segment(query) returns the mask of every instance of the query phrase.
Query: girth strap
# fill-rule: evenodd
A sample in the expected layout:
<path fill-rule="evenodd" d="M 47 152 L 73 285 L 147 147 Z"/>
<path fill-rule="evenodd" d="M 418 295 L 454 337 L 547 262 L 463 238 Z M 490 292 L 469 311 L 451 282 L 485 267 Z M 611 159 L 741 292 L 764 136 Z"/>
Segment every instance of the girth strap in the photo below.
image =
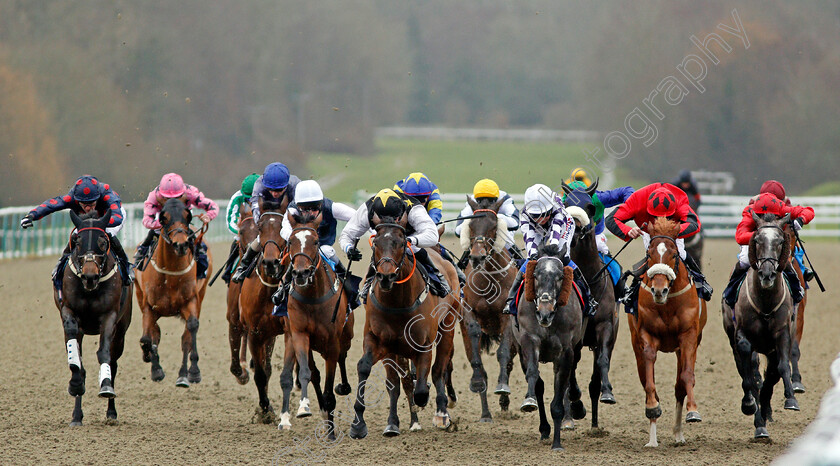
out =
<path fill-rule="evenodd" d="M 428 295 L 429 286 L 427 283 L 418 297 L 411 306 L 400 308 L 389 308 L 384 306 L 376 297 L 376 293 L 371 288 L 370 297 L 375 307 L 376 307 L 381 311 L 388 314 L 400 314 L 409 313 L 417 309 L 425 300 Z"/>

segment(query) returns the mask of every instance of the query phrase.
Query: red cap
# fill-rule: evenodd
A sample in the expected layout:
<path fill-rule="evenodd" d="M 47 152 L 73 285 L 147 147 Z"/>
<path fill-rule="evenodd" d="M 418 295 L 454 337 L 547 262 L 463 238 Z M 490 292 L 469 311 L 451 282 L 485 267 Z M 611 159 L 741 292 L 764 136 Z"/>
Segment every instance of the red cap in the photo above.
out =
<path fill-rule="evenodd" d="M 647 207 L 647 212 L 653 216 L 670 216 L 674 214 L 677 208 L 677 202 L 674 194 L 664 187 L 660 187 L 653 191 L 648 198 Z"/>
<path fill-rule="evenodd" d="M 786 198 L 786 193 L 785 189 L 781 183 L 775 180 L 768 180 L 762 184 L 760 189 L 760 193 L 769 193 L 774 195 L 780 200 L 784 201 Z"/>
<path fill-rule="evenodd" d="M 784 205 L 783 201 L 779 199 L 772 193 L 761 193 L 752 207 L 754 212 L 757 214 L 771 213 L 776 215 L 781 216 Z"/>

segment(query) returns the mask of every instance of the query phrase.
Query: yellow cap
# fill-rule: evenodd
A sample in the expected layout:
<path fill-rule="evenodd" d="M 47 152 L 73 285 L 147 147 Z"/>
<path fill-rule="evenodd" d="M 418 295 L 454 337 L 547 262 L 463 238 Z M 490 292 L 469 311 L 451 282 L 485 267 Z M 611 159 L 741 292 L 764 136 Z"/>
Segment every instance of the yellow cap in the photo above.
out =
<path fill-rule="evenodd" d="M 593 183 L 583 168 L 578 167 L 572 170 L 570 178 L 565 182 L 568 184 L 575 181 L 581 181 L 586 184 L 587 187 Z"/>
<path fill-rule="evenodd" d="M 474 198 L 489 198 L 498 198 L 500 193 L 497 183 L 492 180 L 488 179 L 482 179 L 475 184 L 473 192 Z"/>

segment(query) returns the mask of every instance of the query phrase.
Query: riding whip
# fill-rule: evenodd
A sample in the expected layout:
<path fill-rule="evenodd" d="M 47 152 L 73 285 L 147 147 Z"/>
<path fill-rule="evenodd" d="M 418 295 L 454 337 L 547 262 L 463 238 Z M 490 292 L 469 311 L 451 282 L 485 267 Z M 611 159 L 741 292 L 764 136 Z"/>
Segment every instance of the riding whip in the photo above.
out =
<path fill-rule="evenodd" d="M 812 271 L 817 282 L 821 292 L 825 292 L 826 290 L 817 272 L 814 268 L 806 251 L 804 247 L 804 243 L 799 236 L 798 232 L 794 227 L 793 230 L 798 244 L 803 251 L 803 253 Z"/>
<path fill-rule="evenodd" d="M 341 298 L 345 287 L 345 282 L 347 278 L 350 274 L 350 269 L 353 261 L 352 258 L 348 258 L 348 263 L 346 268 L 346 272 L 341 279 L 341 288 L 336 303 L 331 320 L 331 324 L 335 323 L 337 317 L 337 313 L 341 302 Z M 353 247 L 355 249 L 359 242 L 359 238 L 356 238 L 354 242 Z"/>
<path fill-rule="evenodd" d="M 464 216 L 457 217 L 452 219 L 442 220 L 438 222 L 436 222 L 436 225 L 438 225 L 449 222 L 469 219 L 478 218 L 484 217 L 486 214 L 481 213 L 483 214 L 479 214 Z"/>
<path fill-rule="evenodd" d="M 614 255 L 610 259 L 595 275 L 592 280 L 593 282 L 598 279 L 601 275 L 618 256 L 635 238 L 634 238 L 629 241 L 625 242 L 625 245 Z"/>
<path fill-rule="evenodd" d="M 208 284 L 208 286 L 212 286 L 218 277 L 222 272 L 224 270 L 228 267 L 229 263 L 234 259 L 234 257 L 238 256 L 238 248 L 233 250 L 232 250 L 228 258 L 214 275 Z"/>

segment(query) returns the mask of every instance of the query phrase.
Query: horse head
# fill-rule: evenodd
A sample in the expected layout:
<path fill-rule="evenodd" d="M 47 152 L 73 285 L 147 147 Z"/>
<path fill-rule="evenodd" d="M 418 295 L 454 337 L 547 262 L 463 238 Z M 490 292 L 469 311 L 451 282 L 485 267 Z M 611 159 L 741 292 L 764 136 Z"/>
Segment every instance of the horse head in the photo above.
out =
<path fill-rule="evenodd" d="M 655 304 L 665 304 L 668 298 L 668 294 L 672 287 L 676 278 L 679 254 L 676 239 L 679 233 L 680 224 L 665 217 L 656 217 L 648 228 L 648 232 L 651 237 L 646 255 L 647 259 L 647 275 L 650 280 L 649 285 Z"/>
<path fill-rule="evenodd" d="M 548 245 L 541 249 L 541 257 L 537 260 L 529 261 L 526 267 L 525 282 L 525 298 L 535 303 L 536 320 L 541 327 L 550 327 L 556 315 L 557 308 L 565 305 L 571 292 L 572 280 L 571 268 L 565 268 L 562 259 L 566 253 L 565 243 L 561 249 L 555 245 Z"/>
<path fill-rule="evenodd" d="M 239 209 L 240 219 L 238 224 L 240 253 L 244 254 L 247 247 L 257 236 L 257 231 L 250 205 L 248 202 L 240 204 Z"/>
<path fill-rule="evenodd" d="M 787 267 L 791 257 L 791 250 L 789 238 L 788 223 L 790 219 L 790 213 L 781 218 L 773 214 L 758 215 L 754 211 L 752 215 L 757 227 L 750 241 L 749 248 L 749 257 L 751 266 L 757 270 L 760 284 L 763 289 L 770 289 L 774 287 L 777 275 Z"/>
<path fill-rule="evenodd" d="M 260 240 L 260 246 L 262 253 L 262 257 L 260 265 L 265 272 L 266 276 L 276 279 L 280 279 L 282 267 L 281 261 L 286 242 L 281 236 L 282 220 L 284 216 L 282 204 L 267 200 L 264 201 L 257 228 Z"/>
<path fill-rule="evenodd" d="M 76 229 L 70 238 L 71 254 L 70 258 L 86 292 L 92 292 L 97 288 L 108 259 L 108 255 L 110 248 L 110 240 L 106 231 L 112 213 L 109 208 L 103 217 L 97 219 L 95 210 L 88 214 L 80 216 L 70 209 L 70 217 Z"/>
<path fill-rule="evenodd" d="M 312 218 L 303 218 L 297 214 L 287 215 L 292 229 L 287 245 L 291 260 L 291 276 L 296 286 L 305 287 L 313 283 L 320 262 L 319 243 L 317 228 L 321 221 L 321 213 Z M 291 209 L 287 213 L 292 213 Z"/>
<path fill-rule="evenodd" d="M 192 217 L 191 211 L 187 208 L 185 203 L 180 198 L 170 198 L 164 204 L 161 212 L 159 216 L 161 225 L 161 236 L 165 242 L 171 245 L 175 253 L 179 256 L 183 256 L 188 253 L 193 237 L 190 228 L 190 224 Z"/>
<path fill-rule="evenodd" d="M 384 291 L 389 291 L 397 281 L 402 267 L 405 263 L 408 249 L 406 235 L 407 215 L 405 211 L 400 217 L 379 217 L 376 213 L 372 218 L 376 234 L 371 243 L 373 254 L 374 267 L 376 271 L 375 277 Z"/>
<path fill-rule="evenodd" d="M 473 269 L 480 267 L 492 254 L 498 240 L 497 236 L 499 232 L 498 212 L 504 202 L 504 199 L 497 199 L 494 203 L 488 198 L 481 198 L 478 202 L 472 199 L 468 196 L 467 201 L 474 213 L 479 215 L 484 214 L 483 216 L 469 219 L 468 228 L 470 259 Z"/>

